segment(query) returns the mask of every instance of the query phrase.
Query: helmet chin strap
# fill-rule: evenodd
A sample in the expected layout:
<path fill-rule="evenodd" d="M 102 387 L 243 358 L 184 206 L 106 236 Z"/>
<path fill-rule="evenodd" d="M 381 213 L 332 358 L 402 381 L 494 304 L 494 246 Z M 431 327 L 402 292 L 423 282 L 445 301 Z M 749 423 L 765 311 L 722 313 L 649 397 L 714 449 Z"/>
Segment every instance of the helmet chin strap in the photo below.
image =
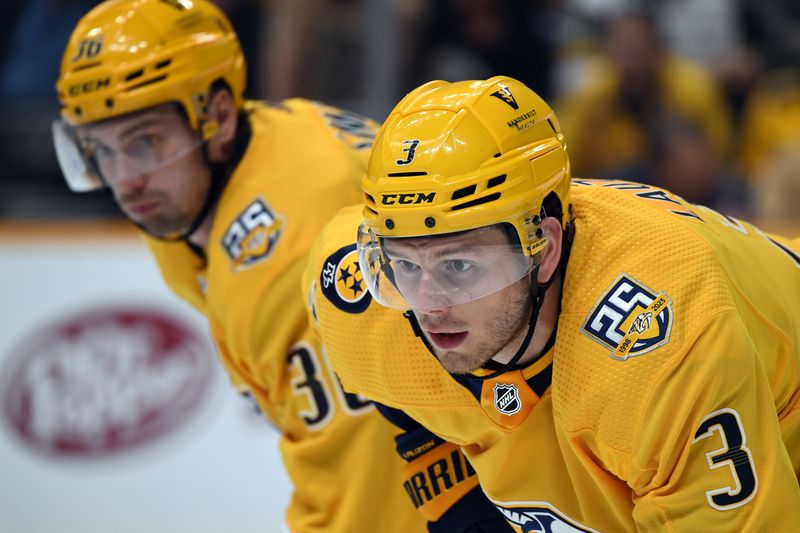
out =
<path fill-rule="evenodd" d="M 532 283 L 530 294 L 532 302 L 532 307 L 527 329 L 526 334 L 520 346 L 512 358 L 498 369 L 486 375 L 482 376 L 471 374 L 470 377 L 482 381 L 494 378 L 512 369 L 523 356 L 527 350 L 532 340 L 541 307 L 543 303 L 545 295 L 552 282 L 553 275 L 550 280 L 542 284 Z M 416 318 L 411 310 L 403 312 L 403 315 L 409 322 L 416 336 L 420 338 L 428 350 L 436 357 L 435 351 L 424 334 Z M 530 273 L 532 282 L 535 282 L 539 268 L 538 266 Z"/>

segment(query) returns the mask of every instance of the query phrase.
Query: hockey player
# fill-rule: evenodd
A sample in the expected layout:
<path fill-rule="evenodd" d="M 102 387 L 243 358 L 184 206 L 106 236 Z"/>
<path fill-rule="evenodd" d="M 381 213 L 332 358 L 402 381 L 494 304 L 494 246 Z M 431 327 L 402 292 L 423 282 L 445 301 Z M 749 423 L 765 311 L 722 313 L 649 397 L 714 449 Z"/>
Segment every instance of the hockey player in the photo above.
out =
<path fill-rule="evenodd" d="M 280 451 L 294 489 L 285 519 L 291 532 L 420 531 L 426 524 L 402 487 L 401 462 L 393 450 L 395 429 L 362 397 L 344 393 L 308 326 L 299 284 L 312 238 L 336 209 L 359 198 L 358 184 L 374 134 L 373 122 L 329 106 L 294 98 L 273 106 L 243 99 L 245 63 L 236 34 L 224 14 L 208 0 L 125 0 L 104 2 L 93 9 L 78 23 L 65 50 L 57 87 L 64 119 L 54 124 L 55 143 L 65 176 L 73 191 L 108 187 L 125 216 L 141 228 L 169 288 L 206 315 L 221 359 L 235 386 L 253 398 L 282 435 Z"/>
<path fill-rule="evenodd" d="M 409 462 L 422 461 L 446 442 L 459 445 L 477 472 L 481 487 L 517 531 L 791 531 L 800 523 L 800 243 L 765 234 L 753 226 L 687 202 L 665 190 L 629 182 L 571 180 L 566 142 L 552 109 L 524 84 L 504 76 L 483 81 L 431 82 L 413 91 L 395 107 L 378 134 L 363 183 L 364 206 L 345 209 L 327 226 L 312 254 L 305 281 L 312 291 L 310 301 L 331 361 L 346 389 L 369 396 L 407 432 L 398 439 L 398 450 L 416 450 Z M 355 249 L 359 257 L 359 295 L 344 303 L 328 281 L 339 275 L 334 259 Z M 415 498 L 424 503 L 444 481 L 431 475 L 412 487 Z M 447 474 L 457 477 L 461 467 L 449 464 Z"/>

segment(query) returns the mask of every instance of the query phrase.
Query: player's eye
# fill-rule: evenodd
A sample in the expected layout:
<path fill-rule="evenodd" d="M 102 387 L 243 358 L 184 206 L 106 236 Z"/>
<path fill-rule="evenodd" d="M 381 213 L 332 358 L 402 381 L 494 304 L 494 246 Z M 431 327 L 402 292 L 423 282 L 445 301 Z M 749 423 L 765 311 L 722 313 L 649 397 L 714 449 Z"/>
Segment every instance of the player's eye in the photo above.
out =
<path fill-rule="evenodd" d="M 126 145 L 125 151 L 130 157 L 145 158 L 150 158 L 157 155 L 162 140 L 161 136 L 153 133 L 145 133 L 137 136 Z"/>
<path fill-rule="evenodd" d="M 407 260 L 402 259 L 398 259 L 396 262 L 397 268 L 402 272 L 407 274 L 416 273 L 420 269 L 419 265 Z"/>
<path fill-rule="evenodd" d="M 447 262 L 447 269 L 452 272 L 456 274 L 466 274 L 470 272 L 474 267 L 474 263 L 470 261 L 458 259 L 454 259 Z"/>

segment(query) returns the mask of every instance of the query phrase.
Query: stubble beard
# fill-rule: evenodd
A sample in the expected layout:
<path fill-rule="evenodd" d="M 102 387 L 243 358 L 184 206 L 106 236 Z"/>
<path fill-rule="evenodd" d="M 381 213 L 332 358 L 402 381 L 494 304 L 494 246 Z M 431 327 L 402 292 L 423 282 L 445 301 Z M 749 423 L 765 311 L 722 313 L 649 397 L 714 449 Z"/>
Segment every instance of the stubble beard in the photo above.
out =
<path fill-rule="evenodd" d="M 152 213 L 139 217 L 129 212 L 124 206 L 139 200 L 139 195 L 132 193 L 120 198 L 119 202 L 127 217 L 150 235 L 160 238 L 181 233 L 187 229 L 192 222 L 191 215 L 181 211 L 171 203 L 168 195 L 162 191 L 152 191 L 147 194 L 147 199 L 157 200 L 159 204 Z"/>
<path fill-rule="evenodd" d="M 508 303 L 500 308 L 503 311 L 490 318 L 490 323 L 483 338 L 474 337 L 474 347 L 466 347 L 467 352 L 454 350 L 442 350 L 432 345 L 437 358 L 447 371 L 454 374 L 468 374 L 482 367 L 495 356 L 502 351 L 510 351 L 509 358 L 520 346 L 509 346 L 522 337 L 528 325 L 531 308 L 531 300 L 528 283 L 517 283 L 505 289 L 511 292 Z M 468 336 L 467 343 L 471 340 Z"/>
<path fill-rule="evenodd" d="M 189 223 L 184 216 L 177 214 L 173 215 L 169 214 L 153 216 L 145 222 L 139 224 L 147 233 L 157 237 L 165 237 L 184 232 L 189 227 Z"/>

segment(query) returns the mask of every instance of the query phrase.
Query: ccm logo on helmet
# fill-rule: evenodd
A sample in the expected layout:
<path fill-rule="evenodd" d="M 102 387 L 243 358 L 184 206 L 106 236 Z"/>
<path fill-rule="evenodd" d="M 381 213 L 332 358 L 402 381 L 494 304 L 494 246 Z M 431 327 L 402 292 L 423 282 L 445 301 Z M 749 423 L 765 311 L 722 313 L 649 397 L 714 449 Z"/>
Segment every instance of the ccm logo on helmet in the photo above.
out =
<path fill-rule="evenodd" d="M 384 205 L 412 205 L 424 203 L 433 203 L 435 196 L 435 192 L 412 192 L 408 193 L 389 193 L 381 195 L 381 203 Z"/>
<path fill-rule="evenodd" d="M 69 91 L 70 96 L 74 96 L 99 90 L 110 86 L 111 77 L 109 77 L 86 81 L 82 83 L 70 86 Z"/>

